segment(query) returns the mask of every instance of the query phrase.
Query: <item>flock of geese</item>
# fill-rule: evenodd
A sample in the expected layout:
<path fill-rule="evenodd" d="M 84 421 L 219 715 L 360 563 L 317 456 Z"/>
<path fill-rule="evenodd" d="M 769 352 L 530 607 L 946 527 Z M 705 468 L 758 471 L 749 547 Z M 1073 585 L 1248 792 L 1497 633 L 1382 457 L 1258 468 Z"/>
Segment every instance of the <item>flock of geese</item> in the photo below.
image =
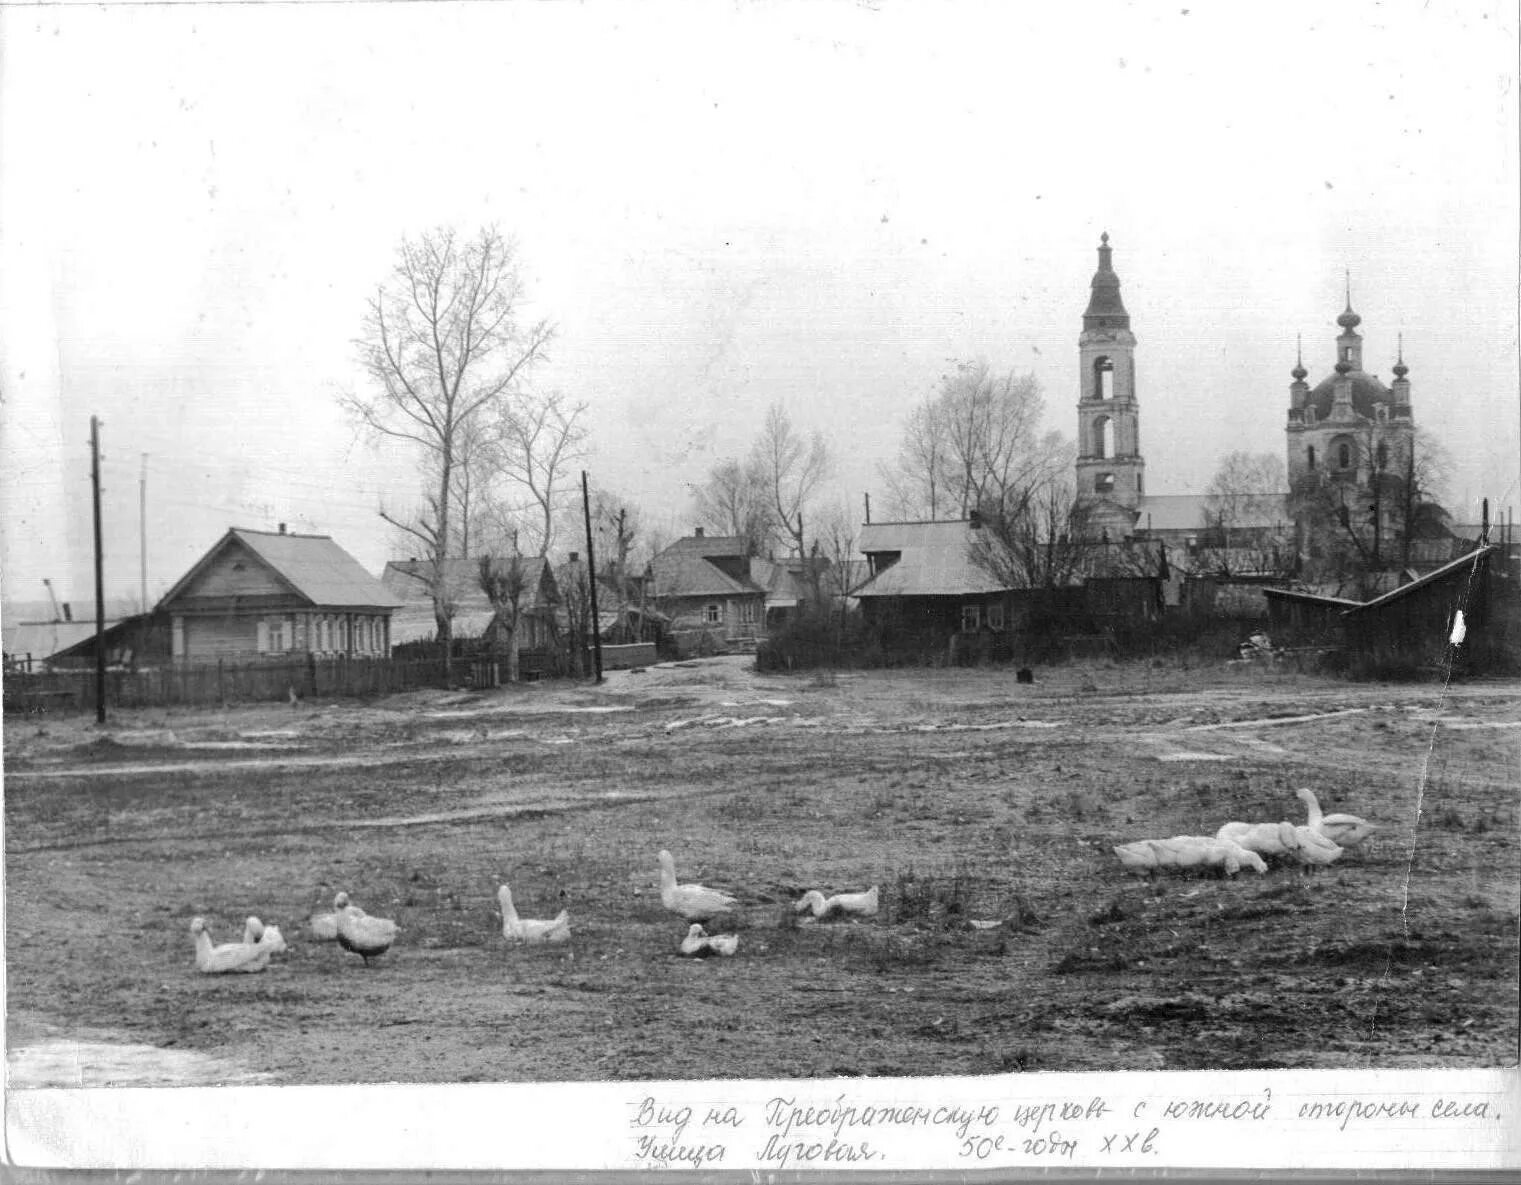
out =
<path fill-rule="evenodd" d="M 733 933 L 708 933 L 704 925 L 741 907 L 740 899 L 727 892 L 677 880 L 674 858 L 668 850 L 659 852 L 661 902 L 664 907 L 690 924 L 678 947 L 680 955 L 697 958 L 733 956 L 738 950 L 739 936 Z M 242 942 L 213 945 L 204 917 L 195 917 L 191 923 L 198 970 L 204 974 L 257 973 L 267 969 L 272 955 L 288 949 L 277 926 L 264 926 L 256 916 L 247 918 Z M 317 941 L 335 941 L 345 950 L 360 955 L 365 964 L 390 949 L 401 930 L 394 920 L 371 916 L 352 902 L 346 892 L 336 894 L 332 912 L 312 916 L 306 930 Z M 497 891 L 504 938 L 510 942 L 529 944 L 560 944 L 571 939 L 570 914 L 565 908 L 551 920 L 524 919 L 517 913 L 509 886 L 503 884 Z M 869 890 L 827 896 L 818 889 L 809 890 L 794 904 L 795 913 L 807 915 L 803 921 L 876 916 L 879 908 L 879 888 L 874 885 Z"/>
<path fill-rule="evenodd" d="M 1306 872 L 1335 862 L 1347 849 L 1361 846 L 1377 831 L 1376 826 L 1355 815 L 1340 813 L 1324 815 L 1314 792 L 1304 787 L 1295 792 L 1307 810 L 1307 823 L 1297 825 L 1291 822 L 1227 822 L 1212 836 L 1177 836 L 1167 839 L 1141 840 L 1116 846 L 1112 849 L 1126 868 L 1154 877 L 1162 869 L 1213 869 L 1228 877 L 1248 866 L 1261 874 L 1267 871 L 1266 857 L 1299 863 Z"/>
<path fill-rule="evenodd" d="M 1164 869 L 1214 870 L 1230 877 L 1246 867 L 1265 874 L 1268 858 L 1297 862 L 1307 870 L 1334 862 L 1345 850 L 1363 845 L 1376 831 L 1376 826 L 1353 814 L 1323 814 L 1314 792 L 1306 788 L 1295 792 L 1309 812 L 1307 822 L 1227 822 L 1212 836 L 1179 836 L 1130 842 L 1113 847 L 1123 867 L 1152 877 Z M 704 925 L 741 907 L 741 901 L 732 894 L 696 883 L 679 883 L 672 853 L 659 851 L 661 905 L 689 924 L 678 948 L 680 955 L 697 958 L 734 956 L 740 937 L 733 933 L 709 933 Z M 241 942 L 213 945 L 204 917 L 191 921 L 197 969 L 204 974 L 255 973 L 267 969 L 271 956 L 288 949 L 278 927 L 249 916 Z M 335 896 L 332 912 L 311 917 L 307 932 L 318 941 L 333 941 L 365 963 L 389 950 L 401 931 L 394 920 L 370 916 L 342 891 Z M 503 883 L 497 892 L 504 939 L 517 944 L 556 944 L 571 940 L 571 924 L 568 909 L 547 920 L 524 919 L 516 911 L 510 888 Z M 808 890 L 792 907 L 805 923 L 829 919 L 874 917 L 879 911 L 879 886 L 867 890 L 828 895 L 817 889 Z"/>

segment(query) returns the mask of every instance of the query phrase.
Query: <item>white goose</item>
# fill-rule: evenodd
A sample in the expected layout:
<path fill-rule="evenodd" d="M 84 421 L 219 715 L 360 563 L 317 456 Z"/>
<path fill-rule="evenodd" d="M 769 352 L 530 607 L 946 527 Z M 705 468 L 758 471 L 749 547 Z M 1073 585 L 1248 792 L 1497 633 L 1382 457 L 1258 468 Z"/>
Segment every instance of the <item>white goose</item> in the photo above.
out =
<path fill-rule="evenodd" d="M 1293 856 L 1299 845 L 1294 825 L 1286 821 L 1278 823 L 1260 823 L 1230 822 L 1222 826 L 1216 833 L 1216 838 L 1231 841 L 1248 850 L 1264 856 Z"/>
<path fill-rule="evenodd" d="M 863 892 L 836 894 L 827 898 L 819 889 L 810 890 L 794 905 L 794 911 L 800 913 L 811 908 L 813 918 L 821 918 L 833 916 L 871 917 L 879 912 L 879 886 L 875 885 Z"/>
<path fill-rule="evenodd" d="M 259 942 L 264 930 L 264 926 L 258 917 L 250 915 L 246 920 L 243 940 L 244 944 L 254 944 Z"/>
<path fill-rule="evenodd" d="M 1294 828 L 1300 845 L 1294 855 L 1304 867 L 1304 872 L 1309 872 L 1312 868 L 1326 866 L 1338 859 L 1343 854 L 1343 848 L 1308 825 L 1300 825 Z"/>
<path fill-rule="evenodd" d="M 738 907 L 739 901 L 730 894 L 694 883 L 677 884 L 674 859 L 669 851 L 661 850 L 658 855 L 660 866 L 660 895 L 664 907 L 689 921 L 702 922 Z"/>
<path fill-rule="evenodd" d="M 205 918 L 197 916 L 191 921 L 190 930 L 194 937 L 197 969 L 203 974 L 254 973 L 265 971 L 269 963 L 271 950 L 260 942 L 250 943 L 241 942 L 213 946 Z"/>
<path fill-rule="evenodd" d="M 1234 875 L 1244 866 L 1252 868 L 1260 874 L 1266 873 L 1266 865 L 1261 856 L 1228 839 L 1202 836 L 1177 836 L 1163 840 L 1143 840 L 1117 846 L 1113 849 L 1124 866 L 1153 875 L 1161 868 L 1218 868 L 1227 876 Z"/>
<path fill-rule="evenodd" d="M 506 940 L 527 943 L 557 943 L 567 941 L 572 937 L 568 910 L 563 909 L 553 920 L 530 920 L 520 919 L 515 908 L 509 887 L 503 883 L 498 890 L 498 899 L 503 921 L 502 932 Z"/>
<path fill-rule="evenodd" d="M 335 896 L 334 909 L 337 919 L 337 942 L 346 950 L 361 955 L 366 966 L 370 957 L 376 957 L 386 952 L 395 941 L 399 928 L 393 920 L 371 917 L 360 908 L 351 904 L 347 893 L 341 891 Z"/>
<path fill-rule="evenodd" d="M 336 911 L 319 914 L 314 914 L 307 920 L 307 931 L 315 941 L 336 941 L 338 937 L 338 921 Z"/>
<path fill-rule="evenodd" d="M 1377 826 L 1358 816 L 1344 813 L 1323 815 L 1315 793 L 1309 787 L 1296 790 L 1296 795 L 1306 806 L 1308 813 L 1308 827 L 1343 848 L 1356 848 L 1366 841 L 1378 830 Z"/>
<path fill-rule="evenodd" d="M 680 946 L 680 954 L 689 957 L 703 958 L 715 955 L 728 958 L 736 953 L 739 941 L 738 935 L 730 934 L 708 935 L 700 923 L 692 923 Z"/>

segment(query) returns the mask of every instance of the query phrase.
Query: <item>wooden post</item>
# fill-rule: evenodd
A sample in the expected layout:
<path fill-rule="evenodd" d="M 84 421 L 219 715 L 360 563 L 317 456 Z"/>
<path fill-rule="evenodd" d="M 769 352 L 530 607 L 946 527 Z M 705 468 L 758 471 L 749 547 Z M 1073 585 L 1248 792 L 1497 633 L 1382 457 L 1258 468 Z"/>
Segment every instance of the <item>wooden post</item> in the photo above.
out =
<path fill-rule="evenodd" d="M 91 415 L 91 437 L 92 465 L 91 469 L 94 535 L 94 566 L 96 613 L 95 645 L 96 655 L 96 713 L 97 723 L 106 723 L 105 688 L 106 658 L 104 644 L 103 554 L 99 457 L 99 430 L 98 417 Z"/>
<path fill-rule="evenodd" d="M 600 684 L 603 680 L 602 656 L 598 612 L 592 526 L 589 505 L 589 492 L 587 474 L 584 470 L 582 474 L 583 497 L 587 550 L 587 564 L 590 593 L 591 631 L 593 646 L 595 673 L 595 682 Z"/>

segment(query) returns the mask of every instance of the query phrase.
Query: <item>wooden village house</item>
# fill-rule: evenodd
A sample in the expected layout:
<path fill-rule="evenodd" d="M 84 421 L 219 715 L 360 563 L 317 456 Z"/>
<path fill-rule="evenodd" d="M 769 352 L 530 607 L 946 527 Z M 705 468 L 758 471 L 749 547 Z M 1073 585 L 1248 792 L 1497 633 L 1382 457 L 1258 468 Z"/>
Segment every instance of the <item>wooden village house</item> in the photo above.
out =
<path fill-rule="evenodd" d="M 232 527 L 167 593 L 156 610 L 169 618 L 172 657 L 176 664 L 213 663 L 220 660 L 288 659 L 294 655 L 335 656 L 387 656 L 391 648 L 391 616 L 401 602 L 329 536 L 287 534 L 283 527 L 276 533 Z"/>
<path fill-rule="evenodd" d="M 670 619 L 670 632 L 682 654 L 702 649 L 752 649 L 765 634 L 766 591 L 751 579 L 749 548 L 741 537 L 707 536 L 699 526 L 691 536 L 680 539 L 652 558 L 649 569 L 649 595 L 661 612 Z"/>

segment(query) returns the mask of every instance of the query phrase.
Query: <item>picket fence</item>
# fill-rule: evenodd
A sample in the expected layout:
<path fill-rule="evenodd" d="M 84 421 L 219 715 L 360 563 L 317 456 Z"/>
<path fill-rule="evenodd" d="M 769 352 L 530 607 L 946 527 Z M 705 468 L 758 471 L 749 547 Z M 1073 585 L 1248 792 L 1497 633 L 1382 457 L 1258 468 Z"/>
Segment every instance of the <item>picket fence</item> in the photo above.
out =
<path fill-rule="evenodd" d="M 313 697 L 351 697 L 381 695 L 421 688 L 447 686 L 442 658 L 402 660 L 381 657 L 335 657 L 276 662 L 210 664 L 106 671 L 106 702 L 108 707 L 151 707 L 181 705 L 212 706 Z M 3 681 L 4 712 L 11 713 L 95 709 L 96 673 L 92 670 L 5 674 Z M 469 683 L 475 663 L 455 661 L 454 684 Z"/>

